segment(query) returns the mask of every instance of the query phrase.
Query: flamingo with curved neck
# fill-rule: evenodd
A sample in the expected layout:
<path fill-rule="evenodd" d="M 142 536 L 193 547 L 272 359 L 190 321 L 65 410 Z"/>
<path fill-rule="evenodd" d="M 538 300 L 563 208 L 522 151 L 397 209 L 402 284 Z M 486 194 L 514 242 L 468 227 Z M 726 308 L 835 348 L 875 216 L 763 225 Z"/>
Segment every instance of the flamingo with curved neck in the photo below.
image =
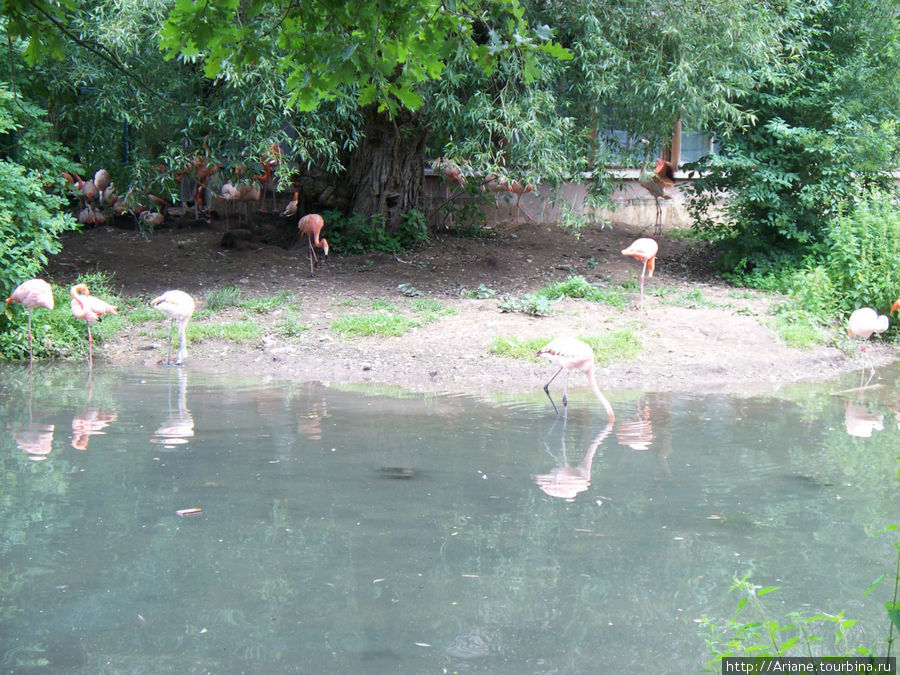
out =
<path fill-rule="evenodd" d="M 298 222 L 298 229 L 301 237 L 306 235 L 308 242 L 308 247 L 310 263 L 310 276 L 314 276 L 314 266 L 318 265 L 318 259 L 314 250 L 314 246 L 323 249 L 325 255 L 327 256 L 329 252 L 329 246 L 326 238 L 320 238 L 320 234 L 325 221 L 319 214 L 307 214 L 300 218 Z"/>
<path fill-rule="evenodd" d="M 103 315 L 108 313 L 117 314 L 117 307 L 91 295 L 86 284 L 82 283 L 71 287 L 70 294 L 72 296 L 71 309 L 73 316 L 86 322 L 89 341 L 89 365 L 92 369 L 93 360 L 92 355 L 92 334 L 90 324 L 99 321 Z"/>

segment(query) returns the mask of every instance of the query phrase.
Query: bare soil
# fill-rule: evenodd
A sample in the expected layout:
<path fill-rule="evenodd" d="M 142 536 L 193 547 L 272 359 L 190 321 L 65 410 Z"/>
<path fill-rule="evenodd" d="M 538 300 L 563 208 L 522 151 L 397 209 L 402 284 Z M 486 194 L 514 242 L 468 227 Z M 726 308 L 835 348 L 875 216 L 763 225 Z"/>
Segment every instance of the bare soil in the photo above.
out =
<path fill-rule="evenodd" d="M 51 260 L 48 272 L 58 284 L 73 281 L 78 273 L 96 270 L 109 272 L 123 295 L 151 297 L 169 288 L 183 289 L 202 302 L 205 292 L 233 283 L 247 297 L 267 297 L 289 289 L 301 303 L 300 320 L 310 328 L 299 337 L 283 338 L 272 327 L 286 315 L 283 309 L 250 317 L 264 327 L 262 339 L 240 343 L 207 339 L 189 345 L 187 369 L 223 373 L 245 373 L 301 381 L 382 383 L 414 391 L 480 394 L 537 391 L 554 372 L 547 361 L 521 361 L 491 355 L 489 345 L 497 335 L 527 338 L 598 334 L 628 328 L 639 334 L 643 348 L 635 359 L 603 365 L 596 371 L 601 388 L 658 391 L 761 393 L 798 381 L 826 379 L 860 367 L 860 362 L 849 342 L 835 331 L 835 345 L 801 349 L 785 346 L 772 328 L 771 304 L 785 299 L 733 287 L 712 275 L 710 253 L 704 243 L 662 235 L 655 276 L 647 281 L 647 288 L 666 287 L 666 296 L 647 295 L 640 310 L 637 291 L 625 311 L 602 304 L 568 299 L 558 302 L 551 317 L 499 312 L 497 299 L 467 299 L 461 293 L 484 286 L 502 297 L 534 292 L 552 281 L 580 274 L 593 284 L 614 286 L 640 277 L 640 263 L 619 253 L 646 230 L 623 224 L 588 227 L 577 237 L 553 225 L 532 223 L 498 225 L 477 237 L 444 232 L 434 235 L 430 243 L 400 254 L 343 255 L 335 249 L 310 278 L 306 246 L 297 236 L 294 222 L 260 213 L 242 230 L 231 230 L 229 248 L 223 247 L 224 224 L 219 220 L 158 228 L 148 240 L 129 227 L 99 227 L 66 236 L 63 251 Z M 373 300 L 387 300 L 412 317 L 399 284 L 407 284 L 455 311 L 398 337 L 342 339 L 330 329 L 332 322 L 341 315 L 371 312 Z M 163 316 L 158 327 L 131 325 L 100 349 L 99 360 L 121 365 L 156 366 L 166 362 Z M 897 358 L 890 347 L 875 340 L 868 351 L 879 365 Z M 198 321 L 219 322 L 238 319 L 247 311 L 234 308 Z M 585 385 L 583 378 L 574 377 L 572 387 Z M 687 302 L 687 293 L 705 302 Z"/>

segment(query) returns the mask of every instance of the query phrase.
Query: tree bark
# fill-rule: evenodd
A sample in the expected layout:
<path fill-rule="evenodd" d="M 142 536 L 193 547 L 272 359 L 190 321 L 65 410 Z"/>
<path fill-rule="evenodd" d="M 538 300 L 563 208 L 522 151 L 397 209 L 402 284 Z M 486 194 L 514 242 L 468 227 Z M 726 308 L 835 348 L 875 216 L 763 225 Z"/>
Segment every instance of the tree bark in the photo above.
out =
<path fill-rule="evenodd" d="M 401 111 L 392 119 L 371 106 L 363 111 L 365 123 L 365 133 L 363 141 L 349 159 L 347 180 L 352 191 L 350 207 L 353 212 L 369 217 L 383 216 L 386 231 L 394 231 L 401 222 L 403 214 L 412 209 L 422 210 L 424 179 L 425 152 L 428 135 L 427 130 L 419 124 L 420 116 L 414 112 Z"/>

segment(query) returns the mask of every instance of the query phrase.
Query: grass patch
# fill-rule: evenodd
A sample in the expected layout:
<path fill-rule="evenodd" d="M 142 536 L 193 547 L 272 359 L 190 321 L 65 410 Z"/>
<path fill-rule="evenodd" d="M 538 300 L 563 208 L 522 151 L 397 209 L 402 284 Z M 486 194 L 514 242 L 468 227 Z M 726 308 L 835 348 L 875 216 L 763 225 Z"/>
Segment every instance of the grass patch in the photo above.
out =
<path fill-rule="evenodd" d="M 522 296 L 502 298 L 497 304 L 501 312 L 519 312 L 534 316 L 546 316 L 552 313 L 553 309 L 554 301 L 544 296 L 536 294 L 527 294 Z"/>
<path fill-rule="evenodd" d="M 716 306 L 715 303 L 704 298 L 698 288 L 687 292 L 681 292 L 675 297 L 663 297 L 659 304 L 691 308 L 711 308 Z"/>
<path fill-rule="evenodd" d="M 343 338 L 352 338 L 365 336 L 394 337 L 403 335 L 410 329 L 417 326 L 419 322 L 401 315 L 384 312 L 374 312 L 376 313 L 347 315 L 334 320 L 329 329 Z"/>
<path fill-rule="evenodd" d="M 136 324 L 161 320 L 168 322 L 168 318 L 163 313 L 156 309 L 145 306 L 138 306 L 123 315 L 125 320 L 130 324 Z"/>
<path fill-rule="evenodd" d="M 372 301 L 371 306 L 373 310 L 377 311 L 394 312 L 398 311 L 396 306 L 391 301 L 385 300 L 377 299 Z"/>
<path fill-rule="evenodd" d="M 280 292 L 273 296 L 245 300 L 238 302 L 241 308 L 261 314 L 266 314 L 284 308 L 288 308 L 295 309 L 299 308 L 299 303 L 294 302 L 296 297 L 294 292 L 285 290 Z"/>
<path fill-rule="evenodd" d="M 595 364 L 601 366 L 615 361 L 632 359 L 643 349 L 638 334 L 629 329 L 625 329 L 596 336 L 578 336 L 581 340 L 588 344 L 594 351 Z M 525 340 L 520 338 L 500 335 L 493 339 L 489 349 L 492 354 L 515 359 L 534 359 L 536 352 L 549 342 L 549 338 L 537 338 Z"/>
<path fill-rule="evenodd" d="M 238 306 L 241 302 L 242 292 L 235 286 L 229 285 L 221 288 L 212 290 L 207 292 L 204 297 L 204 314 L 211 314 L 231 307 Z"/>
<path fill-rule="evenodd" d="M 549 300 L 557 300 L 564 297 L 579 299 L 585 299 L 592 302 L 597 302 L 621 309 L 625 308 L 627 301 L 627 296 L 618 289 L 606 288 L 601 288 L 590 283 L 583 276 L 571 276 L 563 281 L 551 283 L 538 291 L 538 295 Z"/>
<path fill-rule="evenodd" d="M 263 334 L 261 329 L 255 322 L 243 320 L 226 323 L 211 323 L 207 324 L 189 323 L 186 331 L 189 341 L 200 341 L 204 339 L 221 339 L 239 343 L 250 340 L 258 339 Z"/>
<path fill-rule="evenodd" d="M 409 305 L 412 309 L 424 322 L 429 323 L 436 321 L 442 316 L 450 315 L 456 313 L 455 308 L 449 307 L 437 300 L 432 298 L 420 298 L 409 301 Z"/>
<path fill-rule="evenodd" d="M 273 328 L 276 334 L 285 338 L 297 338 L 310 329 L 310 326 L 301 322 L 298 316 L 293 314 L 289 314 L 274 324 Z"/>
<path fill-rule="evenodd" d="M 823 327 L 821 318 L 811 313 L 796 309 L 787 304 L 782 304 L 774 307 L 774 329 L 785 344 L 791 347 L 806 349 L 825 342 L 828 338 L 828 333 Z"/>

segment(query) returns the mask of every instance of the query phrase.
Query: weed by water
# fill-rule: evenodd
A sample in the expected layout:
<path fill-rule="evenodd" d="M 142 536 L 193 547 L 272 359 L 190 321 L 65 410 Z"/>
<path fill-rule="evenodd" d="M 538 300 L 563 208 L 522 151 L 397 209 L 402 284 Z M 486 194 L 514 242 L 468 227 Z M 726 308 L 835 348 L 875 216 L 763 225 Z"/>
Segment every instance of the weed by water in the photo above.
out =
<path fill-rule="evenodd" d="M 243 320 L 225 323 L 189 323 L 186 331 L 189 342 L 200 341 L 204 339 L 221 339 L 239 343 L 260 338 L 262 334 L 262 330 L 259 325 L 251 321 Z"/>
<path fill-rule="evenodd" d="M 365 336 L 392 337 L 401 336 L 413 327 L 419 325 L 417 321 L 395 313 L 381 312 L 347 315 L 334 320 L 329 329 L 343 338 L 353 338 Z"/>

